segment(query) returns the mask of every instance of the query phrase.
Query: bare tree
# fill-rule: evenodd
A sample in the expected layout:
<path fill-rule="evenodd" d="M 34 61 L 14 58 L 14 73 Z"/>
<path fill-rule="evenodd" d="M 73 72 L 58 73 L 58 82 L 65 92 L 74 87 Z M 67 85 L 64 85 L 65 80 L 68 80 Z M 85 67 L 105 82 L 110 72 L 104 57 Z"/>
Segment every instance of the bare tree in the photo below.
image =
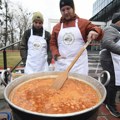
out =
<path fill-rule="evenodd" d="M 2 15 L 3 27 L 1 29 L 0 37 L 3 37 L 4 35 L 4 44 L 6 45 L 7 43 L 10 44 L 15 42 L 21 40 L 23 34 L 25 30 L 29 28 L 31 25 L 30 19 L 31 15 L 31 13 L 23 8 L 21 5 L 15 4 L 10 1 L 8 1 L 3 3 L 2 4 L 3 8 L 2 11 Z M 1 32 L 4 31 L 4 33 Z M 14 49 L 13 47 L 12 49 Z"/>
<path fill-rule="evenodd" d="M 16 17 L 17 18 L 16 20 L 17 26 L 19 30 L 19 39 L 20 41 L 25 30 L 29 28 L 31 25 L 31 21 L 30 23 L 31 19 L 30 21 L 31 13 L 26 10 L 25 10 L 20 6 L 18 6 L 18 12 L 16 13 L 19 13 L 15 16 L 19 15 L 18 16 L 18 18 Z M 19 21 L 18 19 L 19 18 Z M 18 22 L 17 23 L 17 21 L 18 21 Z"/>
<path fill-rule="evenodd" d="M 24 9 L 23 9 L 21 5 L 16 6 L 18 7 L 17 11 L 18 12 L 14 13 L 15 18 L 14 21 L 16 23 L 16 27 L 18 38 L 16 39 L 21 40 L 22 39 L 23 33 L 24 33 L 26 29 L 30 28 L 31 24 L 31 19 L 30 21 L 31 17 L 31 13 L 28 11 Z"/>

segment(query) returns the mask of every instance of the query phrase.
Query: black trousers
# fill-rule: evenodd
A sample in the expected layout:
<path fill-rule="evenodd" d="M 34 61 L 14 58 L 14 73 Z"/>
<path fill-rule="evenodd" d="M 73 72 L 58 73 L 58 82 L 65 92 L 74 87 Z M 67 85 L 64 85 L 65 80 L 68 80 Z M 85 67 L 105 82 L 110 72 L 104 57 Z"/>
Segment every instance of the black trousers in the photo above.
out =
<path fill-rule="evenodd" d="M 107 94 L 106 98 L 104 102 L 106 104 L 111 105 L 115 105 L 115 102 L 117 91 L 119 88 L 118 86 L 115 86 L 115 76 L 113 62 L 112 61 L 108 62 L 110 61 L 106 61 L 100 60 L 102 68 L 104 69 L 102 70 L 107 70 L 110 74 L 110 81 L 108 85 L 106 86 Z"/>

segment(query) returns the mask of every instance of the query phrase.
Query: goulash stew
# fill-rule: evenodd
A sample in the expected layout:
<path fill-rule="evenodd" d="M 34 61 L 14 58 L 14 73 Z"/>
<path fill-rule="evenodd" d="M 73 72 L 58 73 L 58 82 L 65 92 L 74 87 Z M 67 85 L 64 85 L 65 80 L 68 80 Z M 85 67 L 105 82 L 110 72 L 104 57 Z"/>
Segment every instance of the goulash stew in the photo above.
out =
<path fill-rule="evenodd" d="M 13 103 L 18 106 L 27 110 L 29 110 L 35 112 L 43 113 L 56 114 L 61 114 L 74 112 L 83 110 L 91 107 L 95 105 L 99 102 L 100 98 L 99 94 L 98 93 L 93 87 L 86 83 L 82 81 L 75 80 L 71 78 L 65 82 L 65 85 L 59 90 L 52 89 L 51 87 L 54 78 L 42 78 L 44 79 L 38 78 L 33 79 L 35 80 L 30 80 L 23 83 L 14 88 L 9 97 L 12 102 Z"/>

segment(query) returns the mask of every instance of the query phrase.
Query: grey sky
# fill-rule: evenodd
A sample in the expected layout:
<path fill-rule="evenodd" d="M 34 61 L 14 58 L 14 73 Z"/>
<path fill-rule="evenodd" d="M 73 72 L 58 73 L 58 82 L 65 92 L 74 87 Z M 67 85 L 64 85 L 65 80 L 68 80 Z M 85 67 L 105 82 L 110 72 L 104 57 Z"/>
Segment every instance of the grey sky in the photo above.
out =
<path fill-rule="evenodd" d="M 30 11 L 32 12 L 39 11 L 43 14 L 45 21 L 44 23 L 47 28 L 48 20 L 49 19 L 59 19 L 61 16 L 59 6 L 59 0 L 11 0 L 23 5 L 23 7 L 24 7 Z M 94 0 L 74 0 L 75 6 L 75 8 L 76 14 L 83 18 L 89 19 L 92 15 L 92 11 L 93 3 L 96 1 Z"/>

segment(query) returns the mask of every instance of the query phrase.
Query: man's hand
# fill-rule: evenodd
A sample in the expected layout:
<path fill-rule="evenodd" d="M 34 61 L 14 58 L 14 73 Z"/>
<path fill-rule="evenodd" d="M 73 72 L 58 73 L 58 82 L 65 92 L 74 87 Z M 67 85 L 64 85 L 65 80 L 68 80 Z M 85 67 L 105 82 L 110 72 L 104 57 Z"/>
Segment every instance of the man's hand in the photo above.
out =
<path fill-rule="evenodd" d="M 94 40 L 98 38 L 98 33 L 94 31 L 90 31 L 87 37 L 88 40 L 91 40 L 89 39 Z"/>

